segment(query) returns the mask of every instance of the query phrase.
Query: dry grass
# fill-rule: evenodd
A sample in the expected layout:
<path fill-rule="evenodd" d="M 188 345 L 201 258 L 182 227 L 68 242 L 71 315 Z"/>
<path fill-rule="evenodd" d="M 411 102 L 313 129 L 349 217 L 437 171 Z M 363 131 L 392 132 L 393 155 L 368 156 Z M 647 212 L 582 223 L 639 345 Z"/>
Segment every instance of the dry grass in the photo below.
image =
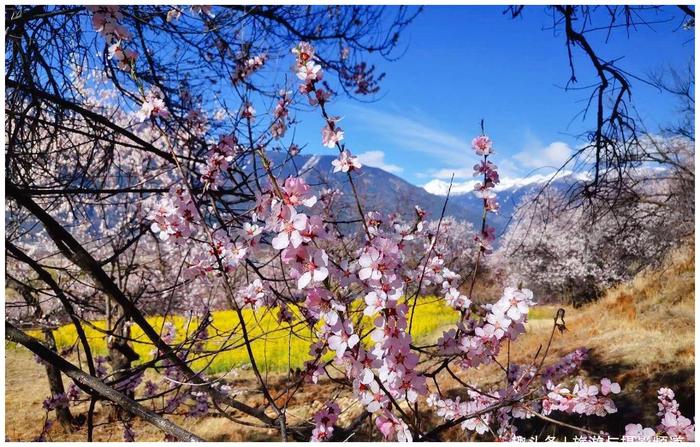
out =
<path fill-rule="evenodd" d="M 554 337 L 548 358 L 548 363 L 581 346 L 591 348 L 591 359 L 584 364 L 583 374 L 597 379 L 606 376 L 622 384 L 623 393 L 615 399 L 620 412 L 608 418 L 569 418 L 568 422 L 618 433 L 626 423 L 643 421 L 648 427 L 656 424 L 656 391 L 661 385 L 675 389 L 682 410 L 688 417 L 693 417 L 694 385 L 694 253 L 691 244 L 672 254 L 662 268 L 641 273 L 632 281 L 612 289 L 599 301 L 579 309 L 565 306 L 567 331 Z M 6 437 L 11 440 L 30 440 L 39 433 L 44 417 L 41 402 L 48 391 L 44 370 L 33 361 L 27 351 L 11 349 L 6 351 Z M 184 426 L 209 440 L 224 441 L 255 440 L 276 440 L 272 431 L 239 426 L 223 418 L 188 419 L 183 416 L 173 416 Z M 556 307 L 537 306 L 531 313 L 527 332 L 511 348 L 511 362 L 522 363 L 528 361 L 549 336 Z M 331 384 L 327 383 L 303 389 L 290 403 L 290 413 L 297 421 L 305 419 L 315 411 L 314 403 L 318 395 L 329 395 Z M 470 384 L 485 386 L 502 384 L 503 375 L 495 364 L 458 374 Z M 107 422 L 105 409 L 98 403 L 97 421 L 96 440 L 120 441 L 122 429 L 119 423 Z M 137 439 L 159 441 L 163 436 L 156 429 L 136 420 Z M 57 427 L 50 432 L 53 440 L 85 440 L 85 428 L 66 435 Z M 254 384 L 246 372 L 242 372 L 233 384 L 236 389 L 254 389 Z M 440 388 L 459 395 L 464 391 L 457 382 L 448 378 Z M 450 440 L 466 440 L 463 433 L 456 431 L 449 433 Z M 425 321 L 431 318 L 431 312 L 421 313 L 415 321 Z M 349 417 L 359 409 L 355 403 L 345 417 Z M 343 397 L 345 409 L 352 403 Z M 504 352 L 500 359 L 504 364 L 507 360 Z"/>
<path fill-rule="evenodd" d="M 5 418 L 5 432 L 7 441 L 31 441 L 39 435 L 44 422 L 45 413 L 41 407 L 43 399 L 50 393 L 44 369 L 33 361 L 31 354 L 23 350 L 7 350 L 5 366 L 6 373 Z M 181 416 L 169 416 L 168 419 L 174 420 L 188 430 L 212 440 L 226 440 L 239 441 L 258 435 L 257 430 L 253 429 L 242 430 L 241 427 L 223 418 L 210 418 L 198 419 Z M 100 402 L 96 405 L 94 441 L 122 441 L 123 426 L 120 422 L 110 421 L 108 417 L 109 409 Z M 57 441 L 86 441 L 86 426 L 67 434 L 58 424 L 54 424 L 49 433 L 48 440 Z M 163 434 L 156 427 L 135 419 L 134 426 L 140 440 L 163 441 Z M 88 405 L 84 403 L 71 408 L 73 415 L 86 414 Z M 69 381 L 63 380 L 66 385 Z"/>
<path fill-rule="evenodd" d="M 582 346 L 591 348 L 589 360 L 583 364 L 582 374 L 594 380 L 607 377 L 622 384 L 622 394 L 615 398 L 619 412 L 606 418 L 559 417 L 564 421 L 580 426 L 585 425 L 592 429 L 620 433 L 627 423 L 642 422 L 649 426 L 657 425 L 656 391 L 663 386 L 673 388 L 685 415 L 692 418 L 694 414 L 694 379 L 695 281 L 694 252 L 692 242 L 673 252 L 661 267 L 643 272 L 632 280 L 608 291 L 599 301 L 577 309 L 570 306 L 564 306 L 567 331 L 555 333 L 545 366 Z M 543 351 L 551 332 L 556 306 L 538 306 L 531 310 L 527 332 L 511 345 L 510 361 L 519 364 L 529 363 L 541 346 Z M 497 365 L 492 364 L 456 374 L 467 383 L 482 387 L 503 386 L 504 375 Z M 464 389 L 457 381 L 447 378 L 440 387 L 452 395 L 464 394 Z M 456 428 L 445 438 L 452 440 L 471 440 Z M 504 366 L 508 361 L 507 352 L 502 352 L 498 359 Z M 543 426 L 534 424 L 524 432 L 540 431 Z"/>
<path fill-rule="evenodd" d="M 694 289 L 695 285 L 694 266 L 694 253 L 691 247 L 687 246 L 672 253 L 660 269 L 643 272 L 631 281 L 610 290 L 599 301 L 578 309 L 565 306 L 568 331 L 561 335 L 557 334 L 552 347 L 555 353 L 565 353 L 584 345 L 592 350 L 593 355 L 608 363 L 622 364 L 636 369 L 659 370 L 694 368 Z M 536 349 L 551 328 L 551 320 L 543 320 L 531 326 L 531 331 L 518 342 L 518 347 L 525 352 Z"/>

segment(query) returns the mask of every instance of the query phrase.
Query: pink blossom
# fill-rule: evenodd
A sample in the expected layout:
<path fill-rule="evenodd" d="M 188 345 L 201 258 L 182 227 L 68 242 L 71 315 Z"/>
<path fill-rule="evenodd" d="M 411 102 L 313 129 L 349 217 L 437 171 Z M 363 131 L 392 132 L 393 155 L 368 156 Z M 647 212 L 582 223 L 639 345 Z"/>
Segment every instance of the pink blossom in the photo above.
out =
<path fill-rule="evenodd" d="M 121 42 L 116 42 L 109 47 L 108 51 L 110 59 L 114 59 L 118 62 L 118 67 L 122 70 L 130 70 L 132 66 L 135 62 L 138 56 L 138 53 L 132 50 L 124 48 Z"/>
<path fill-rule="evenodd" d="M 284 202 L 289 205 L 294 206 L 303 205 L 307 207 L 311 207 L 316 203 L 317 199 L 309 185 L 308 186 L 302 177 L 290 177 L 285 180 L 283 187 L 284 197 Z"/>
<path fill-rule="evenodd" d="M 661 421 L 657 428 L 657 430 L 673 438 L 677 438 L 681 440 L 690 441 L 694 441 L 694 426 L 688 418 L 684 417 L 681 413 L 673 391 L 668 388 L 662 388 L 658 390 L 659 408 L 658 416 L 661 416 Z"/>
<path fill-rule="evenodd" d="M 613 383 L 607 378 L 603 378 L 601 381 L 601 391 L 603 395 L 607 395 L 611 393 L 615 394 L 619 394 L 621 391 L 620 385 L 617 383 Z"/>
<path fill-rule="evenodd" d="M 273 138 L 278 139 L 282 138 L 285 134 L 287 129 L 286 125 L 283 121 L 279 120 L 281 121 L 275 121 L 272 125 L 270 129 L 270 132 Z"/>
<path fill-rule="evenodd" d="M 241 117 L 245 118 L 246 119 L 252 120 L 254 119 L 256 115 L 256 111 L 254 107 L 249 103 L 247 103 L 242 106 L 240 113 Z"/>
<path fill-rule="evenodd" d="M 238 83 L 250 76 L 257 71 L 261 69 L 267 60 L 267 56 L 265 53 L 249 58 L 243 61 L 239 61 L 237 64 L 236 70 L 232 77 L 234 84 Z"/>
<path fill-rule="evenodd" d="M 486 321 L 494 327 L 494 336 L 499 339 L 503 337 L 513 322 L 498 308 L 492 308 L 492 311 L 486 316 Z"/>
<path fill-rule="evenodd" d="M 471 304 L 471 300 L 467 297 L 459 292 L 456 288 L 450 288 L 446 294 L 445 297 L 447 304 L 456 309 L 467 309 Z"/>
<path fill-rule="evenodd" d="M 195 14 L 199 14 L 206 15 L 211 18 L 215 17 L 215 15 L 212 11 L 212 6 L 210 5 L 196 5 L 190 7 L 192 12 Z"/>
<path fill-rule="evenodd" d="M 363 312 L 366 316 L 371 316 L 384 309 L 386 302 L 386 294 L 381 291 L 370 291 L 365 297 L 366 306 Z"/>
<path fill-rule="evenodd" d="M 247 306 L 249 306 L 257 310 L 266 304 L 267 294 L 266 289 L 260 279 L 255 279 L 252 283 L 237 292 L 236 297 L 236 302 L 240 308 Z"/>
<path fill-rule="evenodd" d="M 333 172 L 348 172 L 360 169 L 363 165 L 358 161 L 357 157 L 353 157 L 349 150 L 345 149 L 347 150 L 342 151 L 338 159 L 332 161 L 332 165 L 334 166 Z"/>
<path fill-rule="evenodd" d="M 337 312 L 341 312 L 345 310 L 345 306 L 343 304 L 336 301 L 331 293 L 326 289 L 322 287 L 313 287 L 308 290 L 304 304 L 305 308 L 310 312 L 313 317 L 317 319 L 326 318 L 328 324 L 334 325 L 337 320 Z"/>
<path fill-rule="evenodd" d="M 495 184 L 499 183 L 498 178 L 497 166 L 490 161 L 483 160 L 478 164 L 474 165 L 474 176 L 483 174 L 486 179 L 491 180 Z"/>
<path fill-rule="evenodd" d="M 379 430 L 387 441 L 412 442 L 412 435 L 406 424 L 402 421 L 398 419 L 389 411 L 384 411 L 382 415 L 378 416 L 376 420 L 376 425 Z"/>
<path fill-rule="evenodd" d="M 315 54 L 314 48 L 307 42 L 301 41 L 297 46 L 292 49 L 292 52 L 296 57 L 299 62 L 305 63 L 313 59 Z"/>
<path fill-rule="evenodd" d="M 490 139 L 486 135 L 482 135 L 477 137 L 472 140 L 472 146 L 475 151 L 478 155 L 485 156 L 489 155 L 493 153 L 492 148 L 492 143 Z"/>
<path fill-rule="evenodd" d="M 334 332 L 334 334 L 328 338 L 328 345 L 331 350 L 335 351 L 338 358 L 342 357 L 346 350 L 354 347 L 359 341 L 359 337 L 353 331 L 352 324 L 346 320 L 342 324 L 340 329 Z"/>
<path fill-rule="evenodd" d="M 492 339 L 496 338 L 496 330 L 494 326 L 490 324 L 487 324 L 482 327 L 477 327 L 475 330 L 475 335 L 481 338 L 484 343 L 489 343 Z"/>
<path fill-rule="evenodd" d="M 109 5 L 107 6 L 89 6 L 86 8 L 92 12 L 91 22 L 95 31 L 100 33 L 109 43 L 115 40 L 131 40 L 131 33 L 122 25 L 118 22 L 124 17 L 118 5 Z"/>
<path fill-rule="evenodd" d="M 315 427 L 312 432 L 312 436 L 311 440 L 315 442 L 330 440 L 331 437 L 340 412 L 340 408 L 336 402 L 327 402 L 325 408 L 314 414 Z"/>
<path fill-rule="evenodd" d="M 301 80 L 305 82 L 314 82 L 322 79 L 322 75 L 321 66 L 312 61 L 309 61 L 302 64 L 297 65 L 296 70 L 297 77 Z"/>
<path fill-rule="evenodd" d="M 325 280 L 328 276 L 328 257 L 325 251 L 321 249 L 313 251 L 313 256 L 306 260 L 303 266 L 303 272 L 299 278 L 297 285 L 299 289 L 303 289 L 310 283 L 316 283 Z"/>
<path fill-rule="evenodd" d="M 668 435 L 672 437 L 678 437 L 690 441 L 694 441 L 694 426 L 690 420 L 682 415 L 671 412 L 667 412 L 664 416 L 660 424 Z"/>
<path fill-rule="evenodd" d="M 498 202 L 497 202 L 495 198 L 487 198 L 485 202 L 485 207 L 486 211 L 494 213 L 498 212 L 500 206 Z"/>
<path fill-rule="evenodd" d="M 358 393 L 361 397 L 361 401 L 368 412 L 375 413 L 383 409 L 389 403 L 389 398 L 382 392 L 371 371 L 365 370 L 364 374 L 361 376 L 361 382 L 358 386 Z"/>
<path fill-rule="evenodd" d="M 245 222 L 242 229 L 242 234 L 245 239 L 250 240 L 254 238 L 262 233 L 262 229 L 258 225 Z"/>
<path fill-rule="evenodd" d="M 517 289 L 513 287 L 507 287 L 504 291 L 502 298 L 495 304 L 495 308 L 513 320 L 519 320 L 527 315 L 529 308 L 534 303 L 532 299 L 533 295 L 532 292 L 526 289 Z"/>
<path fill-rule="evenodd" d="M 344 139 L 344 134 L 343 130 L 335 125 L 335 123 L 339 119 L 335 118 L 328 122 L 326 126 L 322 130 L 322 144 L 327 147 L 331 148 L 335 147 L 337 143 Z"/>
<path fill-rule="evenodd" d="M 358 277 L 362 280 L 377 280 L 381 278 L 382 274 L 380 267 L 380 262 L 382 255 L 375 247 L 368 247 L 359 258 L 358 263 L 361 267 L 358 273 Z"/>
<path fill-rule="evenodd" d="M 493 199 L 496 197 L 496 193 L 493 190 L 493 184 L 487 181 L 483 185 L 480 183 L 476 183 L 474 186 L 474 194 L 478 197 L 484 199 Z"/>
<path fill-rule="evenodd" d="M 330 100 L 331 96 L 331 92 L 327 90 L 321 88 L 317 88 L 313 91 L 315 92 L 315 96 L 308 95 L 309 104 L 313 106 L 322 105 L 326 104 Z"/>
<path fill-rule="evenodd" d="M 490 253 L 492 249 L 492 244 L 495 240 L 495 228 L 488 225 L 486 225 L 483 231 L 477 233 L 474 237 L 474 239 L 477 243 L 485 252 Z"/>
<path fill-rule="evenodd" d="M 632 442 L 647 441 L 652 441 L 655 436 L 656 436 L 656 432 L 651 428 L 645 428 L 640 424 L 627 424 L 625 427 L 625 440 Z"/>
<path fill-rule="evenodd" d="M 305 214 L 295 212 L 297 211 L 293 210 L 288 220 L 282 222 L 278 235 L 272 240 L 272 247 L 278 250 L 282 250 L 286 248 L 290 245 L 295 248 L 299 247 L 304 240 L 304 237 L 300 234 L 306 227 L 308 218 Z"/>
<path fill-rule="evenodd" d="M 326 231 L 325 225 L 321 216 L 319 215 L 312 215 L 308 220 L 305 229 L 301 233 L 301 234 L 305 241 L 309 241 L 312 242 L 317 240 L 326 238 L 329 235 Z"/>
<path fill-rule="evenodd" d="M 441 351 L 445 355 L 449 355 L 454 354 L 458 352 L 456 337 L 456 329 L 451 329 L 443 333 L 441 337 L 437 340 L 437 344 Z"/>
<path fill-rule="evenodd" d="M 175 21 L 179 19 L 181 17 L 182 13 L 178 8 L 173 8 L 168 11 L 168 12 L 166 16 L 166 21 L 169 22 Z"/>
<path fill-rule="evenodd" d="M 167 109 L 163 100 L 157 97 L 150 96 L 143 102 L 141 108 L 137 113 L 137 117 L 141 123 L 152 117 L 168 118 L 170 115 Z"/>

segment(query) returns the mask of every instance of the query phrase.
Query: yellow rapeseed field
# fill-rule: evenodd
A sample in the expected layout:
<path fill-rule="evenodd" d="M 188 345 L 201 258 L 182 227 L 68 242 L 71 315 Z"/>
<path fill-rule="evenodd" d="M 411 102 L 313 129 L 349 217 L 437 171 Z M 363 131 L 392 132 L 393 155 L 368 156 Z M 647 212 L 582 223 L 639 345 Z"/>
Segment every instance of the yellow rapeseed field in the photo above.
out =
<path fill-rule="evenodd" d="M 271 311 L 263 308 L 257 311 L 247 308 L 242 311 L 256 361 L 262 371 L 282 371 L 303 367 L 305 361 L 310 360 L 309 349 L 312 342 L 310 329 L 297 318 L 291 325 L 278 322 L 277 310 Z M 249 364 L 250 360 L 242 338 L 242 333 L 238 317 L 235 311 L 213 311 L 211 325 L 201 353 L 194 354 L 197 358 L 193 363 L 194 370 L 204 370 L 209 373 L 220 373 Z M 438 297 L 429 296 L 419 298 L 413 323 L 412 334 L 417 341 L 432 338 L 440 328 L 456 322 L 458 315 L 456 311 L 445 304 L 444 300 Z M 158 331 L 165 332 L 164 324 L 167 320 L 177 328 L 177 335 L 173 343 L 180 343 L 185 339 L 185 335 L 195 333 L 200 323 L 199 319 L 182 316 L 163 317 L 153 316 L 148 318 L 149 323 Z M 104 334 L 100 329 L 104 330 L 106 323 L 103 319 L 89 323 L 95 327 L 84 326 L 94 355 L 107 355 L 107 348 Z M 131 347 L 139 354 L 141 363 L 152 358 L 153 346 L 138 326 L 132 325 L 131 335 L 135 340 Z M 78 339 L 74 326 L 69 324 L 61 327 L 54 331 L 59 350 L 74 345 Z M 365 328 L 372 328 L 372 318 L 363 317 Z"/>

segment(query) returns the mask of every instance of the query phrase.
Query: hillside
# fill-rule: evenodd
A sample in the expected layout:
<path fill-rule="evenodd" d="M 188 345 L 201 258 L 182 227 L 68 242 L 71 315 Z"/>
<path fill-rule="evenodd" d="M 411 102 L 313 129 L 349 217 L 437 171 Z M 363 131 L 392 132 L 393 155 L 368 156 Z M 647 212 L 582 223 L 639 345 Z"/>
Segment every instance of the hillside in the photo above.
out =
<path fill-rule="evenodd" d="M 378 210 L 384 214 L 397 213 L 409 219 L 414 217 L 414 206 L 419 206 L 428 212 L 428 219 L 439 219 L 445 198 L 431 193 L 402 179 L 398 176 L 375 167 L 364 166 L 362 170 L 354 176 L 358 194 L 368 210 Z M 282 178 L 292 175 L 301 176 L 309 184 L 320 190 L 324 188 L 339 188 L 343 193 L 343 203 L 348 205 L 350 212 L 354 211 L 354 200 L 352 196 L 352 190 L 346 175 L 342 173 L 333 173 L 332 161 L 337 157 L 330 155 L 309 155 L 299 154 L 285 164 L 285 154 L 272 152 L 269 154 L 274 166 L 281 166 L 273 171 Z M 481 207 L 467 207 L 450 199 L 446 211 L 446 215 L 476 223 L 481 213 Z"/>
<path fill-rule="evenodd" d="M 661 387 L 668 387 L 674 390 L 683 414 L 691 419 L 694 415 L 695 384 L 694 379 L 695 357 L 694 345 L 695 335 L 695 274 L 693 245 L 690 243 L 670 253 L 662 267 L 641 272 L 633 280 L 608 290 L 600 300 L 577 309 L 565 306 L 567 331 L 562 334 L 556 333 L 548 357 L 550 363 L 582 346 L 590 349 L 589 357 L 583 366 L 583 375 L 598 379 L 606 377 L 621 384 L 622 393 L 614 398 L 619 412 L 606 418 L 557 417 L 574 425 L 588 425 L 590 429 L 621 433 L 626 424 L 634 422 L 653 427 L 658 424 L 656 391 Z M 514 363 L 529 361 L 540 346 L 546 343 L 552 328 L 553 309 L 544 307 L 540 313 L 535 309 L 536 314 L 547 313 L 549 318 L 530 320 L 528 331 L 513 346 L 511 358 Z M 467 378 L 485 385 L 489 383 L 487 378 L 498 377 L 497 368 L 492 365 Z"/>
<path fill-rule="evenodd" d="M 364 166 L 360 172 L 355 174 L 355 183 L 359 195 L 367 210 L 378 210 L 385 214 L 396 213 L 412 220 L 414 206 L 418 206 L 427 211 L 429 219 L 436 219 L 440 216 L 449 184 L 439 181 L 440 185 L 429 184 L 422 187 L 411 184 L 400 177 L 376 167 Z M 352 190 L 346 176 L 333 172 L 332 162 L 336 157 L 332 155 L 314 155 L 300 154 L 290 158 L 286 153 L 272 151 L 267 153 L 273 165 L 273 171 L 280 179 L 291 175 L 299 176 L 319 191 L 325 188 L 338 188 L 343 194 L 340 220 L 347 218 L 355 218 Z M 537 192 L 549 180 L 549 176 L 538 175 L 525 178 L 513 179 L 497 188 L 499 202 L 501 206 L 499 213 L 490 217 L 490 224 L 496 228 L 498 234 L 503 232 L 522 197 Z M 469 191 L 462 188 L 452 191 L 446 210 L 446 215 L 478 225 L 481 219 L 482 201 Z M 574 173 L 557 177 L 551 184 L 554 188 L 566 190 L 578 179 Z M 261 169 L 261 161 L 257 160 L 259 175 L 264 179 L 264 174 Z M 249 161 L 245 169 L 251 171 L 254 165 Z"/>

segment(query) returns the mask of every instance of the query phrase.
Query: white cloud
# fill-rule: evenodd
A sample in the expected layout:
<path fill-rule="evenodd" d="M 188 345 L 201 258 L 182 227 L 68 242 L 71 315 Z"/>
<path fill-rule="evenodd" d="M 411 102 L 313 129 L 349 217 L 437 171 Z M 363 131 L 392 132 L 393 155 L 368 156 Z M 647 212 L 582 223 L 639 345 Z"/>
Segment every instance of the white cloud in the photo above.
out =
<path fill-rule="evenodd" d="M 545 146 L 538 141 L 533 141 L 531 144 L 527 145 L 525 149 L 513 156 L 523 167 L 537 169 L 546 167 L 558 169 L 566 163 L 573 154 L 573 150 L 566 142 L 556 141 Z"/>
<path fill-rule="evenodd" d="M 429 193 L 442 196 L 446 196 L 448 191 L 450 188 L 450 183 L 446 181 L 438 179 L 433 179 L 424 185 L 423 188 Z M 459 182 L 453 183 L 449 194 L 458 195 L 469 193 L 474 190 L 474 185 L 479 182 L 475 180 L 473 181 Z"/>
<path fill-rule="evenodd" d="M 397 165 L 385 163 L 385 155 L 383 151 L 368 151 L 356 155 L 360 162 L 364 165 L 379 168 L 385 171 L 392 173 L 399 173 L 403 171 L 403 168 Z"/>
<path fill-rule="evenodd" d="M 380 111 L 375 108 L 354 104 L 347 104 L 346 108 L 353 117 L 366 123 L 377 129 L 381 129 L 381 135 L 403 150 L 408 150 L 430 155 L 442 161 L 453 164 L 464 163 L 465 159 L 472 156 L 471 147 L 471 140 L 464 136 L 460 136 L 432 127 L 425 122 L 399 115 L 400 114 Z"/>

